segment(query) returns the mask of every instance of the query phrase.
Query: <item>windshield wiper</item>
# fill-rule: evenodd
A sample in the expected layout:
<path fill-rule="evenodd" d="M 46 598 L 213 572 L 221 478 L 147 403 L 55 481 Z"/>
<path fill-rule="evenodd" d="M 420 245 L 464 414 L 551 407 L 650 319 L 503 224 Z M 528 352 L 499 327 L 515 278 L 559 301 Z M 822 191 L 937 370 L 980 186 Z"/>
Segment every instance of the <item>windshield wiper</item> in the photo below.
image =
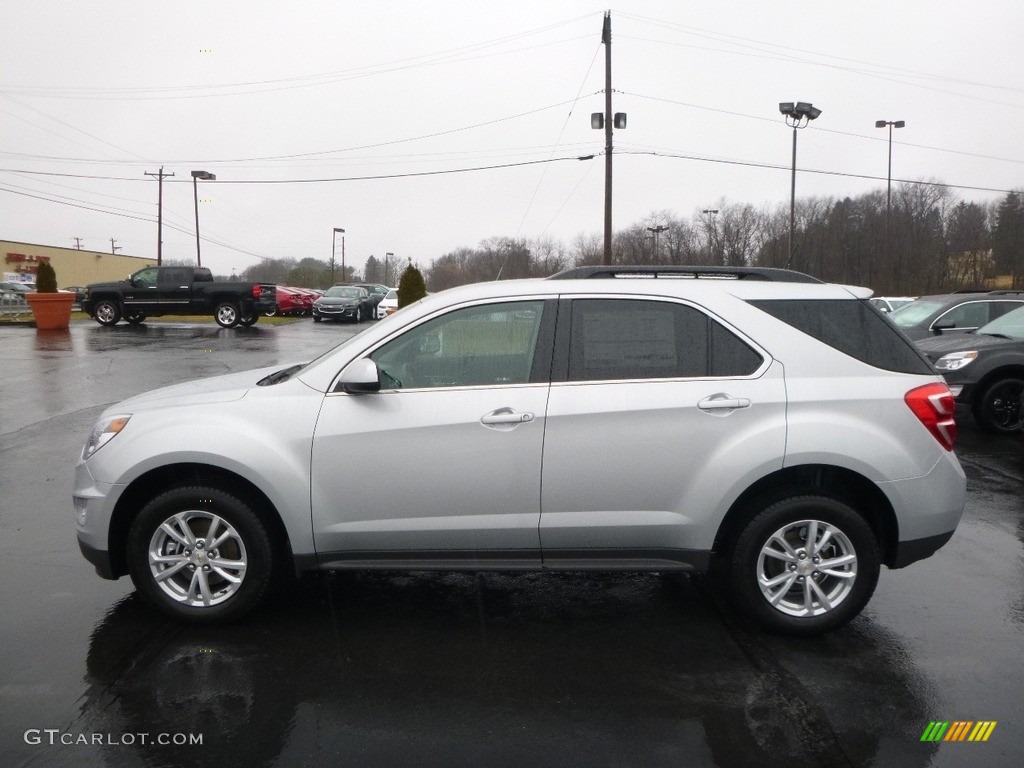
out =
<path fill-rule="evenodd" d="M 297 364 L 281 370 L 269 375 L 257 382 L 257 386 L 265 386 L 277 384 L 286 381 L 295 373 L 305 366 L 305 364 Z"/>

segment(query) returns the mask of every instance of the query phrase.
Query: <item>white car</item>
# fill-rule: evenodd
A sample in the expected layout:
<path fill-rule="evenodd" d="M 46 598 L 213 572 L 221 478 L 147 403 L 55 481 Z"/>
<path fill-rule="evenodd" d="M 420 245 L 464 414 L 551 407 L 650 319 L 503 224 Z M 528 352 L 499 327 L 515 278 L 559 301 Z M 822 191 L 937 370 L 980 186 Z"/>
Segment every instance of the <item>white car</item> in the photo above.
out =
<path fill-rule="evenodd" d="M 392 287 L 377 306 L 377 319 L 382 319 L 398 311 L 398 290 Z"/>
<path fill-rule="evenodd" d="M 276 571 L 379 569 L 704 571 L 721 559 L 738 608 L 770 630 L 804 635 L 835 629 L 857 615 L 873 593 L 882 563 L 896 569 L 932 554 L 952 537 L 965 505 L 965 477 L 953 451 L 953 396 L 919 351 L 865 302 L 870 290 L 821 283 L 798 273 L 762 269 L 589 267 L 548 279 L 478 283 L 435 294 L 368 328 L 311 362 L 205 379 L 145 393 L 106 409 L 91 432 L 75 471 L 73 497 L 81 551 L 107 579 L 129 574 L 142 595 L 169 614 L 183 620 L 216 621 L 239 617 L 261 601 Z M 380 493 L 382 455 L 387 454 L 387 494 Z"/>

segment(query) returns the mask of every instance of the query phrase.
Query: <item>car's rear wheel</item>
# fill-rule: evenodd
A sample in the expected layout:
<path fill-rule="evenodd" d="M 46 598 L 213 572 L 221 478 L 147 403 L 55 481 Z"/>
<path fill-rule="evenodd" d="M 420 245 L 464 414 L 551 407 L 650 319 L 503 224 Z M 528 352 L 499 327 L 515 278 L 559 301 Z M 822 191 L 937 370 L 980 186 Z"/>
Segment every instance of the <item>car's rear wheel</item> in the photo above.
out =
<path fill-rule="evenodd" d="M 996 381 L 986 387 L 976 402 L 973 413 L 980 426 L 988 431 L 1005 434 L 1017 433 L 1022 427 L 1021 403 L 1024 392 L 1024 380 L 1017 377 L 1008 377 Z"/>
<path fill-rule="evenodd" d="M 107 326 L 114 326 L 119 322 L 122 316 L 122 312 L 119 304 L 115 300 L 109 299 L 102 299 L 97 302 L 93 310 L 93 316 L 96 321 L 102 325 Z"/>
<path fill-rule="evenodd" d="M 240 498 L 215 487 L 183 486 L 165 492 L 148 503 L 131 525 L 127 541 L 127 560 L 131 577 L 138 591 L 164 612 L 177 618 L 200 622 L 214 622 L 237 618 L 252 609 L 265 594 L 273 571 L 273 552 L 266 528 L 251 506 Z"/>
<path fill-rule="evenodd" d="M 880 555 L 875 535 L 869 524 L 850 506 L 834 498 L 814 495 L 788 497 L 767 505 L 753 516 L 736 539 L 730 564 L 733 595 L 740 608 L 758 623 L 771 631 L 795 635 L 817 634 L 838 628 L 857 616 L 874 592 L 880 569 Z"/>
<path fill-rule="evenodd" d="M 253 325 L 258 321 L 259 317 L 259 313 L 253 310 L 250 314 L 244 317 L 240 318 L 239 324 L 245 327 L 249 327 Z"/>
<path fill-rule="evenodd" d="M 231 328 L 237 325 L 240 320 L 240 313 L 237 305 L 231 302 L 222 302 L 216 307 L 214 315 L 216 322 L 222 327 L 227 328 Z"/>

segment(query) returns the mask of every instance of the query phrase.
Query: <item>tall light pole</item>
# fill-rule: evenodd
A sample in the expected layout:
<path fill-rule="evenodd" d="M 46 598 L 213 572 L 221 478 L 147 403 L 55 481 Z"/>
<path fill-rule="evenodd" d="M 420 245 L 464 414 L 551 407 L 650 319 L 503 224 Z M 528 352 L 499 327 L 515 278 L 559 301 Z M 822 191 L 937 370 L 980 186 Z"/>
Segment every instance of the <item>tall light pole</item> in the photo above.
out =
<path fill-rule="evenodd" d="M 654 251 L 655 263 L 661 263 L 658 261 L 659 255 L 659 234 L 669 229 L 669 227 L 665 225 L 658 225 L 654 227 L 647 227 L 647 230 L 653 233 L 654 241 Z"/>
<path fill-rule="evenodd" d="M 779 104 L 779 110 L 784 116 L 787 125 L 793 127 L 792 152 L 791 194 L 790 227 L 787 262 L 785 266 L 789 267 L 794 255 L 796 161 L 797 145 L 797 129 L 805 127 L 811 121 L 819 117 L 822 111 L 807 102 L 784 102 Z"/>
<path fill-rule="evenodd" d="M 343 236 L 342 241 L 343 265 L 343 279 L 344 277 L 344 237 L 345 229 L 341 228 L 333 228 L 332 235 L 332 247 L 331 270 L 331 278 L 332 286 L 335 282 L 335 258 L 336 236 L 337 233 L 342 233 Z"/>
<path fill-rule="evenodd" d="M 891 190 L 892 168 L 892 134 L 893 128 L 901 128 L 905 127 L 905 120 L 892 121 L 878 120 L 875 124 L 876 128 L 883 128 L 888 127 L 888 160 L 887 183 L 886 213 L 885 236 L 884 245 L 885 255 L 887 260 L 891 259 L 890 245 L 891 217 Z"/>
<path fill-rule="evenodd" d="M 389 274 L 388 271 L 388 261 L 389 257 L 394 257 L 394 252 L 386 252 L 384 262 L 384 281 L 383 281 L 386 286 L 390 286 L 388 279 Z"/>
<path fill-rule="evenodd" d="M 713 257 L 715 256 L 714 251 L 714 245 L 717 240 L 715 223 L 717 214 L 719 213 L 719 209 L 702 209 L 702 213 L 708 217 L 708 221 L 707 225 L 708 231 L 709 248 Z"/>
<path fill-rule="evenodd" d="M 216 180 L 215 174 L 200 170 L 201 171 L 191 171 L 191 176 L 193 180 L 195 210 L 196 232 L 197 258 L 197 266 L 201 268 L 200 238 L 199 225 L 197 182 L 200 179 L 209 181 Z"/>

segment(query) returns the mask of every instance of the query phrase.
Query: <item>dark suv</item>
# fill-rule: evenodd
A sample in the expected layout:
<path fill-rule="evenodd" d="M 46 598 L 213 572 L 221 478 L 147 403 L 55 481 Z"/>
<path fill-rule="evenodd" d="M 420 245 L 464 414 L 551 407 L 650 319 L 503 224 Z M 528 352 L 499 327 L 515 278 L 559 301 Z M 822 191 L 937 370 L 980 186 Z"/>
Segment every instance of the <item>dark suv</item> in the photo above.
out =
<path fill-rule="evenodd" d="M 973 291 L 942 295 L 925 296 L 892 311 L 888 316 L 913 341 L 946 334 L 960 334 L 975 330 L 1009 312 L 1024 305 L 1024 291 L 1005 291 Z"/>
<path fill-rule="evenodd" d="M 1012 433 L 1022 429 L 1021 405 L 1024 388 L 1024 304 L 974 331 L 953 336 L 923 339 L 917 343 L 939 372 L 943 374 L 958 403 L 970 408 L 981 428 L 1000 433 Z"/>

